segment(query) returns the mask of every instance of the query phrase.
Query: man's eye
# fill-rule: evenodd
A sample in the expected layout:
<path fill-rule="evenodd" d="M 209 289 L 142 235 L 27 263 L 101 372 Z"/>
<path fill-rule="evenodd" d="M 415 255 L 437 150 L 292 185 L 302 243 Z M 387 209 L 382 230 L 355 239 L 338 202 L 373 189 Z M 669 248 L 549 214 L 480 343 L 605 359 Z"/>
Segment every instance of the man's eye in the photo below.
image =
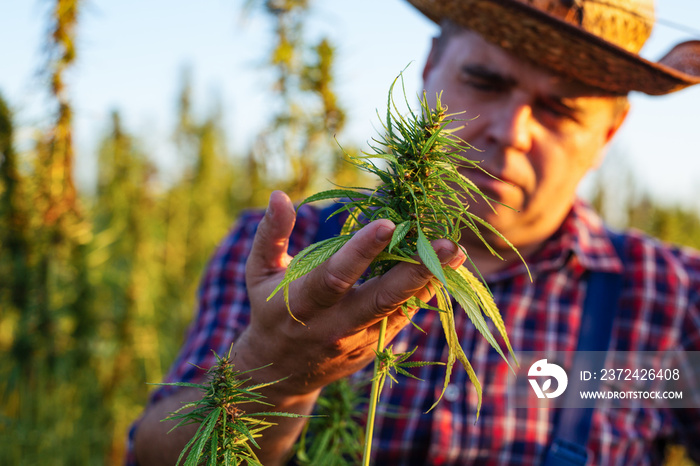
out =
<path fill-rule="evenodd" d="M 496 83 L 489 81 L 474 79 L 467 79 L 466 84 L 473 88 L 481 91 L 494 92 L 501 90 L 503 86 L 500 86 Z"/>
<path fill-rule="evenodd" d="M 567 120 L 578 122 L 574 111 L 564 106 L 559 105 L 552 103 L 540 103 L 539 108 L 550 116 L 558 119 Z"/>
<path fill-rule="evenodd" d="M 541 105 L 540 107 L 545 111 L 550 114 L 559 117 L 567 117 L 568 115 L 565 111 L 554 106 L 550 105 Z"/>

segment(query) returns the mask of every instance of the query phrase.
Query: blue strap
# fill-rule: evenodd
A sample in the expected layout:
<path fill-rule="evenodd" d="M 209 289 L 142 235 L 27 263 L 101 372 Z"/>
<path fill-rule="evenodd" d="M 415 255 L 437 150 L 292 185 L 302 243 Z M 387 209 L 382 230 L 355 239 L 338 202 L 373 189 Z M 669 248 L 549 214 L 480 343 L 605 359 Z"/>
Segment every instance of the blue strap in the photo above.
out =
<path fill-rule="evenodd" d="M 603 272 L 590 272 L 588 287 L 584 303 L 578 343 L 571 371 L 575 375 L 585 370 L 591 372 L 602 366 L 609 345 L 613 324 L 622 287 L 622 274 Z M 593 412 L 592 408 L 560 408 L 555 419 L 552 441 L 543 462 L 543 466 L 581 466 L 587 463 L 587 446 Z M 624 236 L 617 233 L 609 232 L 610 239 L 620 260 L 624 260 Z M 578 395 L 581 381 L 573 376 L 563 402 L 563 406 L 571 405 L 566 397 L 573 398 Z M 587 381 L 587 390 L 597 390 L 600 380 Z M 593 355 L 585 352 L 598 352 Z"/>

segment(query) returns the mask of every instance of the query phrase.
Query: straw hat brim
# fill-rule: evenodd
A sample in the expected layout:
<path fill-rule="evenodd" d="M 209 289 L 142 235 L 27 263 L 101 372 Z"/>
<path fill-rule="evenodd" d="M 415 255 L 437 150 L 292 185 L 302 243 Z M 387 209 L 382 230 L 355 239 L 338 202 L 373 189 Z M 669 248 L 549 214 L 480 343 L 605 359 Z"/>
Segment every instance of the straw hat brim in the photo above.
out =
<path fill-rule="evenodd" d="M 427 17 L 439 24 L 446 18 L 483 36 L 486 40 L 495 44 L 517 56 L 559 74 L 610 93 L 625 94 L 631 91 L 639 91 L 651 95 L 661 95 L 671 93 L 700 82 L 700 41 L 690 41 L 679 44 L 658 62 L 652 62 L 600 38 L 593 34 L 542 11 L 516 0 L 407 0 Z"/>

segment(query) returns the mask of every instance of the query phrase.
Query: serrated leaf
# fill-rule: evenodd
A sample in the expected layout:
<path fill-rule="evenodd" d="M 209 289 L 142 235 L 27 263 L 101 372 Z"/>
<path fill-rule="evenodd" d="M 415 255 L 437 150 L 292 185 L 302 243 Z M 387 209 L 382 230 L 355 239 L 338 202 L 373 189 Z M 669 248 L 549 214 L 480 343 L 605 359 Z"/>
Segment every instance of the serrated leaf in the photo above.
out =
<path fill-rule="evenodd" d="M 454 328 L 454 321 L 452 311 L 452 307 L 449 298 L 446 294 L 444 289 L 439 283 L 435 285 L 436 287 L 436 294 L 437 306 L 444 312 L 439 312 L 440 321 L 442 325 L 444 334 L 448 345 L 448 359 L 446 366 L 445 377 L 441 393 L 436 401 L 428 410 L 428 412 L 432 410 L 438 404 L 445 392 L 450 381 L 453 367 L 456 361 L 456 356 L 453 350 L 456 333 L 453 332 Z"/>
<path fill-rule="evenodd" d="M 440 261 L 432 246 L 423 233 L 419 224 L 418 226 L 417 251 L 419 256 L 428 270 L 446 286 L 447 284 Z"/>
<path fill-rule="evenodd" d="M 203 450 L 207 443 L 222 411 L 222 408 L 217 407 L 210 413 L 202 424 L 193 438 L 197 439 L 194 444 L 185 464 L 187 466 L 191 465 L 195 466 L 199 463 Z"/>
<path fill-rule="evenodd" d="M 471 285 L 464 281 L 458 273 L 449 267 L 445 271 L 448 276 L 449 289 L 450 293 L 462 307 L 475 327 L 481 334 L 506 362 L 513 372 L 515 372 L 510 363 L 504 354 L 490 330 L 482 313 L 481 308 L 476 301 L 478 299 L 474 291 L 470 287 Z"/>
<path fill-rule="evenodd" d="M 455 272 L 470 285 L 478 297 L 481 305 L 484 312 L 494 323 L 505 343 L 510 354 L 513 358 L 516 365 L 519 365 L 517 358 L 513 350 L 507 334 L 507 331 L 499 310 L 490 292 L 482 282 L 478 279 L 464 266 L 460 266 Z"/>
<path fill-rule="evenodd" d="M 338 251 L 352 236 L 350 235 L 346 235 L 329 238 L 313 244 L 304 249 L 293 258 L 288 267 L 282 280 L 266 300 L 270 300 L 280 289 L 287 288 L 291 282 L 305 275 L 310 272 Z"/>
<path fill-rule="evenodd" d="M 210 455 L 209 462 L 212 466 L 216 466 L 218 447 L 218 436 L 215 432 L 215 434 L 211 436 L 210 447 Z M 226 416 L 221 416 L 223 417 L 222 422 L 226 422 L 225 421 Z"/>
<path fill-rule="evenodd" d="M 176 460 L 176 465 L 180 465 L 182 460 L 186 453 L 191 452 L 191 447 L 197 440 L 197 436 L 195 435 L 188 441 L 183 449 L 180 454 L 177 461 Z M 188 459 L 186 459 L 184 464 L 186 466 L 189 464 Z"/>
<path fill-rule="evenodd" d="M 410 229 L 413 222 L 409 221 L 404 222 L 397 225 L 393 233 L 391 241 L 388 248 L 388 252 L 392 252 L 394 247 L 403 240 Z"/>
<path fill-rule="evenodd" d="M 309 203 L 316 202 L 324 200 L 345 198 L 354 199 L 366 199 L 370 197 L 369 195 L 356 190 L 348 189 L 332 189 L 313 194 L 305 199 L 297 206 L 297 211 L 302 206 Z"/>
<path fill-rule="evenodd" d="M 455 328 L 454 315 L 449 295 L 446 289 L 439 284 L 435 284 L 438 303 L 438 307 L 446 311 L 439 314 L 448 346 L 448 361 L 446 364 L 446 373 L 442 391 L 438 398 L 428 411 L 432 410 L 439 402 L 442 398 L 449 383 L 451 378 L 452 369 L 457 360 L 459 360 L 467 373 L 470 380 L 474 386 L 478 396 L 477 411 L 477 420 L 479 415 L 482 402 L 482 389 L 479 381 L 459 342 L 458 336 Z"/>

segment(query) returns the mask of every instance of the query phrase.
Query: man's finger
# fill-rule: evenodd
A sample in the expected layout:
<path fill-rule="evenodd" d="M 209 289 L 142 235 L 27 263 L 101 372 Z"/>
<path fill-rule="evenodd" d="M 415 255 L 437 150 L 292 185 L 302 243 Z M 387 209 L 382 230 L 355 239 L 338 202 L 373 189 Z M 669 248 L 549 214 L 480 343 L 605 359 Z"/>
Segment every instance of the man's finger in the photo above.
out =
<path fill-rule="evenodd" d="M 293 204 L 287 195 L 280 191 L 274 191 L 271 195 L 265 215 L 259 225 L 254 239 L 252 248 L 246 264 L 246 273 L 249 280 L 255 277 L 261 277 L 273 271 L 277 271 L 286 267 L 289 257 L 287 253 L 289 240 L 296 218 L 296 214 Z"/>
<path fill-rule="evenodd" d="M 360 292 L 353 297 L 357 302 L 356 311 L 348 315 L 349 323 L 349 328 L 358 330 L 369 327 L 394 312 L 403 303 L 413 296 L 425 289 L 433 275 L 425 266 L 406 263 L 399 263 L 385 274 L 365 284 Z M 463 254 L 455 244 L 448 240 L 442 239 L 433 242 L 433 246 L 440 260 L 443 265 L 456 263 L 462 260 L 459 256 Z M 428 297 L 423 295 L 418 297 L 424 299 Z"/>
<path fill-rule="evenodd" d="M 395 226 L 390 220 L 377 220 L 364 227 L 358 232 L 335 254 L 306 277 L 298 288 L 299 292 L 298 296 L 301 302 L 300 308 L 303 309 L 309 306 L 322 308 L 330 306 L 339 300 L 348 290 L 352 288 L 369 266 L 372 261 L 390 242 Z"/>

